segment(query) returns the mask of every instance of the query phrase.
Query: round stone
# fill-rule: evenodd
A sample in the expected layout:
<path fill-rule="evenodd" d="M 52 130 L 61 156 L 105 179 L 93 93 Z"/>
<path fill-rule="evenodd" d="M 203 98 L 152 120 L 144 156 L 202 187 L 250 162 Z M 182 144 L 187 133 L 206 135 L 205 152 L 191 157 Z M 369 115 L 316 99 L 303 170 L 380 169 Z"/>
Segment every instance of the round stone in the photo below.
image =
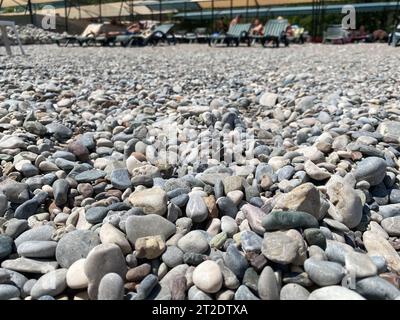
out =
<path fill-rule="evenodd" d="M 87 288 L 88 284 L 88 279 L 84 271 L 84 269 L 85 259 L 83 258 L 74 262 L 68 269 L 66 276 L 66 282 L 68 286 L 72 289 L 82 289 Z"/>
<path fill-rule="evenodd" d="M 202 222 L 207 219 L 208 215 L 208 209 L 202 197 L 198 194 L 195 193 L 190 196 L 186 206 L 186 216 L 190 218 L 195 222 Z"/>
<path fill-rule="evenodd" d="M 356 292 L 342 286 L 329 286 L 315 290 L 309 295 L 308 300 L 365 300 L 365 298 L 360 295 Z"/>
<path fill-rule="evenodd" d="M 90 299 L 96 299 L 98 294 L 98 288 L 100 281 L 105 274 L 110 273 L 116 273 L 124 279 L 126 274 L 127 269 L 124 257 L 121 250 L 117 245 L 113 244 L 100 244 L 92 249 L 87 256 L 84 265 L 84 270 L 87 277 L 89 281 L 88 292 Z"/>
<path fill-rule="evenodd" d="M 354 174 L 357 181 L 366 180 L 371 186 L 375 186 L 382 182 L 386 174 L 386 170 L 387 164 L 385 160 L 381 158 L 377 157 L 367 157 L 358 163 Z"/>
<path fill-rule="evenodd" d="M 178 240 L 177 246 L 184 252 L 203 253 L 205 253 L 209 248 L 209 244 L 207 240 L 202 232 L 198 230 L 193 230 L 195 231 L 191 231 Z"/>
<path fill-rule="evenodd" d="M 114 273 L 109 273 L 105 275 L 104 275 L 100 282 L 98 290 L 98 300 L 123 300 L 124 294 L 124 282 L 122 278 L 118 274 Z"/>
<path fill-rule="evenodd" d="M 198 288 L 203 291 L 207 293 L 216 293 L 221 289 L 223 281 L 223 277 L 220 269 L 217 263 L 213 261 L 209 260 L 203 262 L 194 269 L 193 276 L 193 282 L 196 286 Z"/>

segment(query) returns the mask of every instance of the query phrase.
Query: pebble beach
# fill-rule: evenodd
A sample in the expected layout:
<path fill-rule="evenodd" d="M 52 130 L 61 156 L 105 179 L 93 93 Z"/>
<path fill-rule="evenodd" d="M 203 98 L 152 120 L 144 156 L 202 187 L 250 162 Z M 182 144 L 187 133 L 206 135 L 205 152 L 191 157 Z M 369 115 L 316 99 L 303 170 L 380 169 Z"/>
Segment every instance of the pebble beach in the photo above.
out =
<path fill-rule="evenodd" d="M 306 44 L 277 49 L 256 47 L 214 48 L 197 44 L 135 48 L 105 47 L 58 47 L 54 45 L 33 45 L 24 47 L 29 56 L 0 57 L 0 300 L 57 300 L 400 300 L 400 78 L 399 49 L 382 44 L 359 44 L 337 45 Z"/>

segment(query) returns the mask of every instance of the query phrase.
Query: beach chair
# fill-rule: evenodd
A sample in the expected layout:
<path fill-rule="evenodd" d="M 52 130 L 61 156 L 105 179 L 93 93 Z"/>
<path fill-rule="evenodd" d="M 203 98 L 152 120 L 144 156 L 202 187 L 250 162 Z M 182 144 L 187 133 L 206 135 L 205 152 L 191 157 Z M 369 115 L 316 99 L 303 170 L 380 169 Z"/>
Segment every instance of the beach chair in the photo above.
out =
<path fill-rule="evenodd" d="M 260 41 L 265 48 L 271 40 L 275 47 L 279 47 L 280 43 L 284 42 L 285 46 L 289 46 L 289 42 L 286 36 L 286 30 L 289 24 L 287 19 L 273 19 L 268 21 L 264 27 L 263 35 L 251 35 L 252 43 L 257 42 L 255 41 Z"/>
<path fill-rule="evenodd" d="M 331 42 L 332 43 L 338 42 L 342 44 L 346 43 L 348 39 L 348 35 L 346 31 L 343 29 L 341 25 L 330 25 L 332 26 L 328 26 L 327 30 L 323 33 L 323 43 Z"/>
<path fill-rule="evenodd" d="M 391 45 L 395 47 L 399 45 L 400 41 L 400 25 L 399 23 L 396 27 L 396 28 L 389 36 L 389 45 Z"/>
<path fill-rule="evenodd" d="M 152 30 L 145 32 L 141 34 L 125 35 L 121 35 L 116 37 L 114 42 L 119 43 L 123 46 L 142 45 L 148 45 L 146 44 L 156 45 L 161 42 L 166 42 L 166 43 L 176 45 L 176 39 L 174 34 L 172 31 L 174 24 L 162 24 L 157 26 Z"/>
<path fill-rule="evenodd" d="M 222 34 L 212 35 L 209 40 L 209 45 L 211 46 L 215 46 L 219 44 L 225 43 L 229 47 L 232 43 L 239 47 L 239 45 L 241 41 L 245 41 L 246 42 L 248 46 L 250 46 L 250 42 L 249 33 L 251 26 L 251 24 L 236 24 L 236 25 L 229 27 L 229 29 L 226 34 Z"/>
<path fill-rule="evenodd" d="M 208 41 L 209 36 L 206 31 L 206 28 L 197 28 L 192 32 L 186 32 L 184 36 L 185 42 L 189 43 L 193 43 L 195 42 L 200 43 L 204 43 Z"/>
<path fill-rule="evenodd" d="M 94 44 L 96 35 L 99 33 L 103 24 L 99 23 L 92 23 L 87 26 L 80 36 L 67 36 L 57 37 L 53 38 L 54 42 L 59 46 L 63 46 L 67 47 L 69 44 L 73 45 L 78 44 L 79 46 L 88 45 Z"/>
<path fill-rule="evenodd" d="M 206 28 L 196 28 L 194 32 L 196 36 L 196 41 L 199 43 L 206 43 L 208 40 L 210 36 L 209 35 Z"/>

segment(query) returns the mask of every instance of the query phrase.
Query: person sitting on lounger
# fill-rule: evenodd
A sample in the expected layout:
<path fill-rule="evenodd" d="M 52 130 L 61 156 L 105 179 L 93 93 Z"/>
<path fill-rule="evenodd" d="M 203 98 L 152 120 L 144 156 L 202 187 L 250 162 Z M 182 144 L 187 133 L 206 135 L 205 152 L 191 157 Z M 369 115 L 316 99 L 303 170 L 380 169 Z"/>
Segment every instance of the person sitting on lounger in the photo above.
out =
<path fill-rule="evenodd" d="M 256 18 L 253 23 L 250 32 L 251 35 L 263 35 L 263 32 L 264 28 L 262 24 L 258 18 Z"/>
<path fill-rule="evenodd" d="M 145 28 L 144 24 L 140 22 L 136 23 L 135 23 L 127 27 L 126 34 L 138 34 L 142 32 Z"/>
<path fill-rule="evenodd" d="M 229 27 L 232 27 L 239 23 L 240 23 L 240 21 L 242 17 L 242 15 L 238 15 L 233 19 L 232 20 L 229 25 Z"/>

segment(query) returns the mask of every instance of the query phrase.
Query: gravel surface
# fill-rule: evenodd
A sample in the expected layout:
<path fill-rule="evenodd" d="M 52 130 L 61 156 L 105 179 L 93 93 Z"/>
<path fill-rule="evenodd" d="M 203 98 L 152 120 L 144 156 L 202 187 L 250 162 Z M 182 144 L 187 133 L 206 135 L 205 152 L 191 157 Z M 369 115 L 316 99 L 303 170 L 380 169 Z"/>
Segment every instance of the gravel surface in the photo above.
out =
<path fill-rule="evenodd" d="M 170 299 L 175 300 L 190 299 L 211 300 L 400 299 L 400 174 L 399 50 L 383 44 L 338 45 L 308 45 L 277 49 L 256 47 L 212 48 L 205 45 L 185 45 L 137 48 L 61 48 L 54 45 L 30 46 L 26 48 L 28 56 L 0 57 L 0 299 L 103 299 L 107 300 Z"/>

